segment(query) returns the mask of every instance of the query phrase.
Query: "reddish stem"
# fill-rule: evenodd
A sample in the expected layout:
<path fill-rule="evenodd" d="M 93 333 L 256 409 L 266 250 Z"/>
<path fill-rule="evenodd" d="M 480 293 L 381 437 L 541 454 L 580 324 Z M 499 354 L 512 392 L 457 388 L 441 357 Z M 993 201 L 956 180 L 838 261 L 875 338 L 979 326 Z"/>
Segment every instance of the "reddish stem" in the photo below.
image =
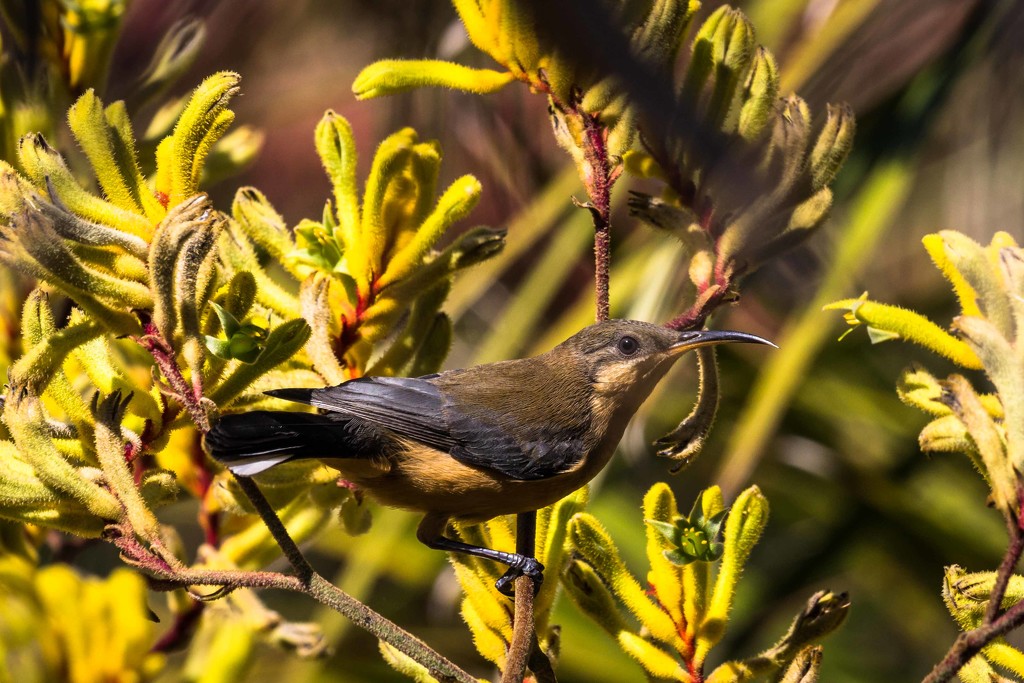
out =
<path fill-rule="evenodd" d="M 1005 611 L 994 621 L 967 632 L 961 633 L 941 662 L 923 679 L 922 683 L 939 683 L 950 680 L 970 659 L 976 655 L 987 645 L 997 638 L 1006 634 L 1024 623 L 1024 600 Z"/>
<path fill-rule="evenodd" d="M 1024 508 L 1019 508 L 1016 520 L 1012 521 L 1007 521 L 1010 543 L 998 570 L 995 584 L 992 590 L 983 623 L 990 623 L 996 620 L 1001 610 L 1001 606 L 1012 574 L 1018 563 L 1024 548 Z M 1018 489 L 1018 500 L 1021 500 L 1021 491 Z"/>
<path fill-rule="evenodd" d="M 696 329 L 702 327 L 707 319 L 725 300 L 729 285 L 727 281 L 722 281 L 718 283 L 718 289 L 709 296 L 704 296 L 708 288 L 698 291 L 698 295 L 696 300 L 689 309 L 664 325 L 669 328 L 677 330 Z"/>
<path fill-rule="evenodd" d="M 204 433 L 210 430 L 209 420 L 205 410 L 201 404 L 201 383 L 197 378 L 192 385 L 186 381 L 176 359 L 176 354 L 174 350 L 151 321 L 145 320 L 143 324 L 144 335 L 134 339 L 151 354 L 168 383 L 176 399 L 181 402 L 200 431 Z"/>
<path fill-rule="evenodd" d="M 210 428 L 209 417 L 205 408 L 202 404 L 203 392 L 201 377 L 193 377 L 191 384 L 186 380 L 177 360 L 177 354 L 150 319 L 142 318 L 144 335 L 134 339 L 148 351 L 160 369 L 174 397 L 185 409 L 200 432 L 205 434 Z M 198 450 L 193 452 L 191 460 L 196 474 L 197 482 L 196 495 L 200 502 L 199 521 L 204 533 L 205 542 L 215 547 L 219 546 L 219 515 L 209 511 L 206 498 L 214 476 L 207 466 L 203 453 Z"/>
<path fill-rule="evenodd" d="M 1024 508 L 1019 502 L 1016 520 L 1007 520 L 1010 540 L 1007 550 L 997 572 L 996 580 L 990 595 L 982 625 L 975 629 L 960 634 L 944 657 L 923 680 L 922 683 L 939 683 L 950 680 L 969 660 L 995 639 L 1024 624 L 1024 600 L 1002 612 L 1002 604 L 1011 577 L 1024 551 Z M 1024 495 L 1024 488 L 1018 484 L 1017 501 L 1021 500 Z"/>
<path fill-rule="evenodd" d="M 610 317 L 609 289 L 610 267 L 611 191 L 618 174 L 613 168 L 607 149 L 607 129 L 600 123 L 596 114 L 590 114 L 574 109 L 573 113 L 582 119 L 584 126 L 583 152 L 587 168 L 583 179 L 590 201 L 590 208 L 594 223 L 595 233 L 594 251 L 595 255 L 595 284 L 596 318 L 600 322 Z"/>

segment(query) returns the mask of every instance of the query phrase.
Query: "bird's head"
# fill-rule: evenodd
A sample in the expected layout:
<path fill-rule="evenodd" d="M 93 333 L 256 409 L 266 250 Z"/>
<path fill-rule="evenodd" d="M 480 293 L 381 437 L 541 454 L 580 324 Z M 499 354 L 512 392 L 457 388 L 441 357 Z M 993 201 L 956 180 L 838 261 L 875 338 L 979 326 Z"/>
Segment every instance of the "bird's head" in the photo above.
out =
<path fill-rule="evenodd" d="M 678 331 L 646 322 L 614 319 L 591 325 L 559 345 L 551 352 L 583 364 L 596 394 L 623 399 L 628 395 L 636 397 L 639 401 L 627 401 L 635 410 L 677 359 L 690 349 L 730 342 L 741 342 L 775 345 L 756 335 L 733 331 L 701 330 Z"/>

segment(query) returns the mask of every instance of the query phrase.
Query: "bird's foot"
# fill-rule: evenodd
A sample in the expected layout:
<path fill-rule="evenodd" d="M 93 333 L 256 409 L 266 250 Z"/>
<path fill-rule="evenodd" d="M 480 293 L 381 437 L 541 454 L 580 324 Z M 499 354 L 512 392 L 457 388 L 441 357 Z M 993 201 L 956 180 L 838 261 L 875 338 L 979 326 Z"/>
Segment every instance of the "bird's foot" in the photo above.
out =
<path fill-rule="evenodd" d="M 535 558 L 516 554 L 514 563 L 510 563 L 509 568 L 501 578 L 495 584 L 496 589 L 505 596 L 514 597 L 514 581 L 520 576 L 527 576 L 532 580 L 534 595 L 538 593 L 543 582 L 543 574 L 544 566 Z"/>

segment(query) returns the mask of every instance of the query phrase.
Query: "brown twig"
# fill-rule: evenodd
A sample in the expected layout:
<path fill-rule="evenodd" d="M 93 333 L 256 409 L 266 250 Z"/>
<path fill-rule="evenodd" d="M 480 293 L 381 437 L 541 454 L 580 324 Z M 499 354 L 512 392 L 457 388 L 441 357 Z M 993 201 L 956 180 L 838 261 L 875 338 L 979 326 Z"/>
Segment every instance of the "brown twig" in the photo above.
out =
<path fill-rule="evenodd" d="M 202 404 L 201 384 L 197 383 L 189 383 L 185 378 L 177 362 L 176 353 L 168 341 L 163 338 L 158 329 L 151 321 L 143 319 L 144 334 L 134 340 L 150 353 L 167 382 L 173 395 L 184 407 L 200 431 L 204 433 L 210 430 L 209 416 Z"/>
<path fill-rule="evenodd" d="M 1006 611 L 1002 611 L 1002 604 L 1011 577 L 1024 551 L 1024 507 L 1019 507 L 1016 520 L 1008 521 L 1010 542 L 996 575 L 996 580 L 990 595 L 982 625 L 975 629 L 960 634 L 942 659 L 924 679 L 921 683 L 941 683 L 949 680 L 973 657 L 995 639 L 1024 624 L 1024 602 L 1017 603 Z M 1018 487 L 1018 501 L 1022 499 L 1023 488 Z"/>
<path fill-rule="evenodd" d="M 618 174 L 618 169 L 614 168 L 609 156 L 606 142 L 607 130 L 599 121 L 597 116 L 577 110 L 576 114 L 582 119 L 584 126 L 583 150 L 587 168 L 583 181 L 589 197 L 589 205 L 594 223 L 595 233 L 594 251 L 595 255 L 595 297 L 597 321 L 607 320 L 610 315 L 610 290 L 609 286 L 610 270 L 611 191 Z"/>
<path fill-rule="evenodd" d="M 505 667 L 502 673 L 501 683 L 521 683 L 524 678 L 532 648 L 532 643 L 536 641 L 533 613 L 534 603 L 534 584 L 531 578 L 525 575 L 517 578 L 515 582 L 515 600 L 512 637 L 506 659 Z"/>
<path fill-rule="evenodd" d="M 447 683 L 476 683 L 476 679 L 431 648 L 426 643 L 339 589 L 315 572 L 289 535 L 282 522 L 253 481 L 239 477 L 239 483 L 279 544 L 296 573 L 292 575 L 263 571 L 217 570 L 196 569 L 184 566 L 170 555 L 159 554 L 141 544 L 131 530 L 113 525 L 107 529 L 105 537 L 119 548 L 125 561 L 141 569 L 154 578 L 156 587 L 165 589 L 189 588 L 205 586 L 226 588 L 198 599 L 216 599 L 237 588 L 279 589 L 302 593 L 345 616 L 359 626 L 427 668 L 434 678 Z"/>
<path fill-rule="evenodd" d="M 538 645 L 535 631 L 534 610 L 535 585 L 532 578 L 524 575 L 517 578 L 515 582 L 515 601 L 513 621 L 513 633 L 501 679 L 501 683 L 521 683 L 531 659 L 537 658 L 535 652 L 543 655 Z M 536 511 L 517 514 L 516 545 L 517 554 L 535 558 L 536 548 Z"/>
<path fill-rule="evenodd" d="M 253 505 L 300 580 L 304 585 L 308 585 L 316 572 L 303 555 L 274 510 L 255 482 L 251 478 L 236 475 L 235 479 L 239 486 Z"/>
<path fill-rule="evenodd" d="M 1007 520 L 1008 533 L 1010 541 L 1006 552 L 998 570 L 996 580 L 985 612 L 984 623 L 990 623 L 996 620 L 1001 610 L 1002 602 L 1009 584 L 1010 579 L 1024 549 L 1024 508 L 1018 505 L 1018 512 L 1015 520 Z M 1021 501 L 1024 490 L 1018 485 L 1017 500 Z"/>
<path fill-rule="evenodd" d="M 941 683 L 949 680 L 973 657 L 995 639 L 1024 624 L 1024 602 L 1020 602 L 1009 609 L 992 622 L 967 632 L 961 633 L 945 656 L 922 681 L 922 683 Z"/>

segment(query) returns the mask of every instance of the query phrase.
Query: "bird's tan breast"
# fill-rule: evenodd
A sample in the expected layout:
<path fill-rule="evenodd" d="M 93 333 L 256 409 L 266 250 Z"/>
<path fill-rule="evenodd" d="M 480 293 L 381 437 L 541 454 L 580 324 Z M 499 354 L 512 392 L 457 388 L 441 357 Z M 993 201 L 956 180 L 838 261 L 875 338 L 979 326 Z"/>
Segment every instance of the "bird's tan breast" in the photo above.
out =
<path fill-rule="evenodd" d="M 442 513 L 451 517 L 468 521 L 482 521 L 497 516 L 539 509 L 555 502 L 584 485 L 586 481 L 578 470 L 540 480 L 522 481 L 462 464 L 446 453 L 418 444 L 409 443 L 402 453 L 391 458 L 388 468 L 365 461 L 335 460 L 326 462 L 340 471 L 343 477 L 360 487 L 374 499 L 385 505 L 424 512 Z"/>

